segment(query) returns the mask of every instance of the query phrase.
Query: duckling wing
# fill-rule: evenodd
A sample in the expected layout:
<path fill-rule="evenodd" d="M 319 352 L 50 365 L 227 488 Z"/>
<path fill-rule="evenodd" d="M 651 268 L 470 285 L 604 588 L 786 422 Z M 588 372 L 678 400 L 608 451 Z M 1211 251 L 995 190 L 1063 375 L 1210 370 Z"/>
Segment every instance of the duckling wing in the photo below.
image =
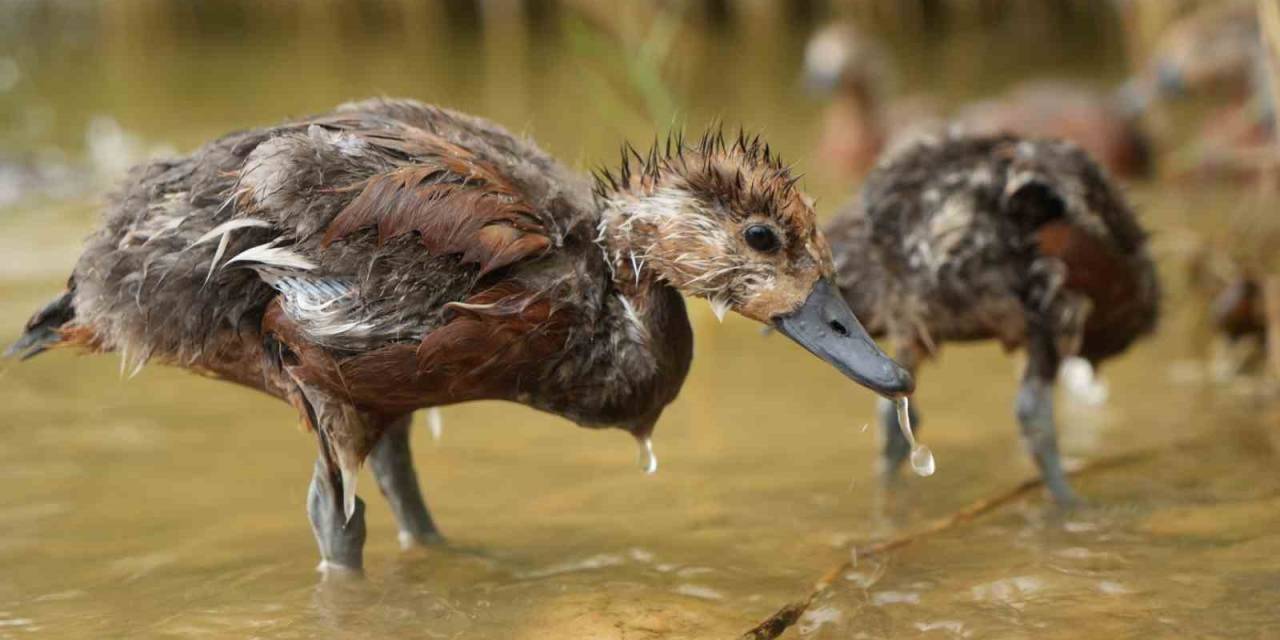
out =
<path fill-rule="evenodd" d="M 104 224 L 90 240 L 71 280 L 78 325 L 93 348 L 118 351 L 141 363 L 151 356 L 203 368 L 228 344 L 248 339 L 261 330 L 267 309 L 275 302 L 298 330 L 296 336 L 343 359 L 393 346 L 407 348 L 411 357 L 425 337 L 458 320 L 474 321 L 480 310 L 451 310 L 450 303 L 467 303 L 497 284 L 508 283 L 502 308 L 541 309 L 535 298 L 548 296 L 530 267 L 585 227 L 593 206 L 588 182 L 557 164 L 536 147 L 483 120 L 404 100 L 351 104 L 334 112 L 262 129 L 231 134 L 184 157 L 136 168 L 109 209 Z"/>
<path fill-rule="evenodd" d="M 337 112 L 307 121 L 260 144 L 247 159 L 239 179 L 242 205 L 280 232 L 280 242 L 270 249 L 278 254 L 256 262 L 260 275 L 286 298 L 285 310 L 323 344 L 361 350 L 381 341 L 416 340 L 446 323 L 446 304 L 463 302 L 564 242 L 565 230 L 587 207 L 588 188 L 573 189 L 577 182 L 539 150 L 484 121 L 424 105 L 402 101 L 378 101 L 342 107 Z M 286 251 L 303 259 L 310 268 L 277 263 Z M 314 293 L 340 291 L 328 300 L 312 299 Z"/>

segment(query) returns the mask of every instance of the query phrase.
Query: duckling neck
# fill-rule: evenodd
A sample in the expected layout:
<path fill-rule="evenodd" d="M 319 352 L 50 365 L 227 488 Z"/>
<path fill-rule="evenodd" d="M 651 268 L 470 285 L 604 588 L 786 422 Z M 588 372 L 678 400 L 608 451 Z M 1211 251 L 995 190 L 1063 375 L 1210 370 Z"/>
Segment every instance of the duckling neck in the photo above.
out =
<path fill-rule="evenodd" d="M 652 193 L 633 197 L 621 196 L 605 200 L 602 206 L 596 241 L 609 267 L 614 288 L 628 298 L 647 299 L 652 291 L 670 286 L 661 272 L 661 262 L 651 258 L 653 247 L 657 245 L 661 218 L 681 209 L 676 195 L 670 195 L 666 189 L 655 189 Z"/>
<path fill-rule="evenodd" d="M 878 155 L 885 143 L 887 133 L 882 111 L 877 99 L 867 87 L 844 87 L 837 93 L 825 113 L 825 138 L 826 154 L 835 160 L 857 166 L 870 165 Z"/>
<path fill-rule="evenodd" d="M 602 207 L 596 242 L 607 265 L 606 284 L 595 331 L 589 335 L 584 360 L 574 365 L 597 392 L 577 396 L 575 412 L 562 412 L 585 426 L 620 426 L 638 437 L 647 436 L 665 406 L 675 398 L 688 372 L 692 357 L 692 332 L 681 294 L 657 272 L 654 263 L 643 260 L 657 232 L 648 203 L 631 200 L 607 203 Z"/>

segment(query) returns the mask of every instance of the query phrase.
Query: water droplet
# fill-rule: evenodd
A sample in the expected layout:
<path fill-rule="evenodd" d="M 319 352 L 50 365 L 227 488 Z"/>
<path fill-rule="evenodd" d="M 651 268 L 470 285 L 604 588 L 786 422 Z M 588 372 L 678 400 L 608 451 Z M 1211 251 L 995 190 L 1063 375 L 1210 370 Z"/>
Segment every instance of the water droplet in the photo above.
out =
<path fill-rule="evenodd" d="M 654 452 L 651 438 L 646 437 L 638 440 L 639 448 L 639 458 L 641 469 L 647 474 L 651 475 L 657 472 L 658 466 L 658 460 Z"/>
<path fill-rule="evenodd" d="M 443 433 L 443 422 L 442 413 L 440 409 L 436 407 L 432 407 L 427 410 L 427 423 L 431 437 L 434 442 L 439 442 Z"/>
<path fill-rule="evenodd" d="M 896 407 L 899 426 L 901 431 L 909 444 L 914 449 L 916 445 L 911 425 L 909 407 L 909 399 L 905 396 L 899 396 L 894 401 Z"/>
<path fill-rule="evenodd" d="M 918 475 L 927 477 L 932 475 L 936 470 L 936 464 L 931 450 L 927 446 L 916 443 L 910 420 L 909 401 L 906 396 L 900 396 L 894 400 L 900 429 L 911 448 L 910 457 L 910 463 L 914 472 Z"/>
<path fill-rule="evenodd" d="M 917 475 L 925 477 L 933 475 L 936 469 L 935 461 L 931 450 L 925 445 L 917 445 L 912 450 L 910 456 L 910 462 L 913 470 Z"/>

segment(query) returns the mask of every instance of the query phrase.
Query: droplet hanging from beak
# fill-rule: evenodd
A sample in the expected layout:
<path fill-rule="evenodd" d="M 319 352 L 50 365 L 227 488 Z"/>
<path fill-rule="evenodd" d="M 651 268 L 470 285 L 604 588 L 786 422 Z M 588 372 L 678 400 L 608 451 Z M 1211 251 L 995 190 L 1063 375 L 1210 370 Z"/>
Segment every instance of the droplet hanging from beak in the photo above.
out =
<path fill-rule="evenodd" d="M 909 401 L 907 396 L 898 396 L 894 401 L 897 412 L 898 422 L 901 430 L 911 448 L 909 461 L 913 470 L 917 475 L 925 477 L 933 475 L 936 470 L 936 464 L 932 453 L 928 446 L 916 443 L 911 424 L 909 410 Z"/>

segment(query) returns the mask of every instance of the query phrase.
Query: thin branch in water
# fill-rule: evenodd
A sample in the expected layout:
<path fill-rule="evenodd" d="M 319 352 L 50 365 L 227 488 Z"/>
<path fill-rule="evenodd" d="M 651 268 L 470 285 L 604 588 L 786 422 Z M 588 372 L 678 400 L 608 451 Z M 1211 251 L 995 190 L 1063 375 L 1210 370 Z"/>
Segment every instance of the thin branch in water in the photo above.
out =
<path fill-rule="evenodd" d="M 854 563 L 859 559 L 885 554 L 964 524 L 1018 499 L 1043 485 L 1043 479 L 1036 477 L 1023 482 L 1002 493 L 976 501 L 949 515 L 938 519 L 918 530 L 898 535 L 882 541 L 855 547 L 847 560 L 827 571 L 817 582 L 805 598 L 789 603 L 742 636 L 740 640 L 774 640 L 796 623 L 816 598 L 826 592 L 843 574 L 854 568 Z M 1135 463 L 1151 456 L 1151 451 L 1106 458 L 1087 464 L 1069 473 L 1073 477 Z"/>

